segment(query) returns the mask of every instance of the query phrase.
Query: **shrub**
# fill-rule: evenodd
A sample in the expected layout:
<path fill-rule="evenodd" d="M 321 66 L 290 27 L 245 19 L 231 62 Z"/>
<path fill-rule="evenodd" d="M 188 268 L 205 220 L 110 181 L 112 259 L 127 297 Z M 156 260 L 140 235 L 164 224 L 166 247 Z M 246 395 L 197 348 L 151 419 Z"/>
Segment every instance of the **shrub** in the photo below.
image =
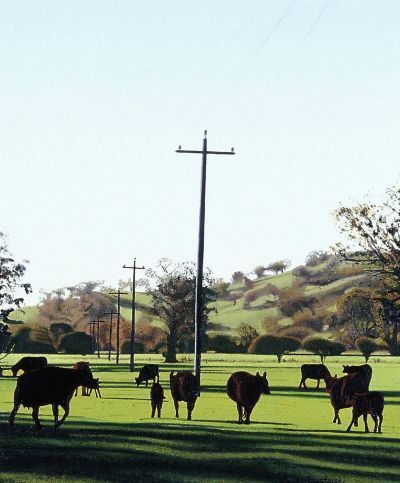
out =
<path fill-rule="evenodd" d="M 130 354 L 131 344 L 130 345 L 130 340 L 125 340 L 122 344 L 120 352 L 122 353 L 120 354 Z M 138 342 L 135 341 L 134 346 L 134 353 L 136 354 L 140 354 L 144 353 L 144 348 L 142 343 Z"/>
<path fill-rule="evenodd" d="M 235 271 L 232 275 L 232 283 L 242 283 L 244 279 L 244 273 L 241 271 Z"/>
<path fill-rule="evenodd" d="M 94 348 L 93 338 L 89 335 L 83 332 L 78 331 L 64 335 L 60 340 L 59 350 L 68 354 L 79 354 L 84 355 L 93 353 L 93 346 Z"/>
<path fill-rule="evenodd" d="M 237 345 L 235 341 L 232 337 L 228 335 L 219 334 L 214 336 L 209 337 L 208 342 L 208 350 L 213 351 L 220 353 L 233 353 L 242 352 L 241 347 Z"/>
<path fill-rule="evenodd" d="M 358 349 L 363 355 L 365 357 L 365 361 L 368 362 L 369 358 L 373 352 L 377 351 L 379 347 L 379 346 L 375 340 L 367 337 L 361 337 L 356 340 L 356 346 Z"/>
<path fill-rule="evenodd" d="M 13 351 L 17 353 L 36 353 L 34 354 L 45 353 L 49 354 L 57 352 L 53 346 L 49 337 L 49 333 L 47 327 L 38 324 L 32 325 L 26 325 L 25 325 L 17 329 L 13 337 Z"/>
<path fill-rule="evenodd" d="M 280 330 L 279 334 L 282 335 L 294 337 L 300 339 L 298 340 L 303 340 L 313 334 L 313 331 L 307 327 L 295 325 L 291 325 L 293 326 L 286 327 Z"/>
<path fill-rule="evenodd" d="M 52 323 L 49 327 L 49 335 L 51 340 L 54 347 L 58 347 L 61 338 L 66 334 L 73 332 L 73 328 L 69 324 L 61 322 L 62 323 Z"/>
<path fill-rule="evenodd" d="M 310 252 L 306 258 L 306 266 L 315 266 L 320 264 L 325 261 L 331 256 L 327 251 L 321 251 L 323 250 L 319 251 L 314 251 Z"/>
<path fill-rule="evenodd" d="M 280 363 L 284 354 L 290 352 L 294 352 L 300 347 L 301 343 L 299 339 L 293 337 L 285 336 L 274 335 L 262 335 L 253 340 L 249 348 L 249 353 L 257 354 L 276 355 L 279 363 Z"/>
<path fill-rule="evenodd" d="M 265 266 L 265 271 L 268 271 L 276 273 L 274 274 L 282 273 L 289 268 L 291 264 L 290 260 L 285 259 L 283 260 L 279 260 L 270 264 L 266 267 Z"/>
<path fill-rule="evenodd" d="M 240 344 L 247 349 L 250 345 L 253 340 L 259 335 L 257 331 L 254 327 L 249 324 L 241 323 L 237 331 L 239 336 Z"/>
<path fill-rule="evenodd" d="M 265 273 L 266 269 L 264 266 L 263 266 L 260 265 L 255 267 L 254 272 L 257 278 L 259 279 L 263 277 Z"/>
<path fill-rule="evenodd" d="M 323 363 L 327 356 L 339 355 L 346 350 L 346 346 L 340 342 L 332 341 L 323 338 L 315 337 L 309 337 L 303 341 L 302 346 L 306 351 L 311 352 L 315 354 L 320 356 L 321 362 Z"/>
<path fill-rule="evenodd" d="M 315 332 L 321 331 L 323 326 L 326 315 L 325 313 L 313 314 L 310 309 L 305 309 L 297 313 L 293 316 L 293 320 L 296 325 L 306 327 L 310 329 Z"/>
<path fill-rule="evenodd" d="M 301 311 L 307 308 L 313 310 L 318 301 L 317 297 L 309 296 L 305 295 L 304 291 L 296 286 L 294 287 L 290 287 L 286 289 L 281 290 L 278 301 L 277 305 L 282 314 L 287 317 L 291 317 L 297 312 Z"/>

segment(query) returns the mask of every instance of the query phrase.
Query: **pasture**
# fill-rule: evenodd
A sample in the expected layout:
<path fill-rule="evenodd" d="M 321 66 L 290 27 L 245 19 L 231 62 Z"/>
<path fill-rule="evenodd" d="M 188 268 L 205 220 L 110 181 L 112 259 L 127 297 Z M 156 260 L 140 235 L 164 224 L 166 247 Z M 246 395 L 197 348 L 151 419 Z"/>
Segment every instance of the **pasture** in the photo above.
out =
<path fill-rule="evenodd" d="M 349 434 L 344 432 L 351 418 L 351 409 L 341 410 L 343 425 L 332 425 L 333 411 L 324 390 L 297 390 L 300 377 L 299 367 L 302 363 L 319 362 L 316 356 L 287 356 L 281 365 L 271 356 L 206 354 L 204 358 L 202 381 L 203 392 L 196 404 L 191 422 L 187 422 L 185 405 L 180 403 L 180 420 L 175 419 L 172 401 L 168 386 L 169 370 L 174 369 L 191 369 L 191 364 L 183 363 L 174 365 L 160 364 L 160 381 L 167 391 L 161 420 L 150 418 L 149 388 L 133 385 L 134 375 L 128 372 L 128 356 L 122 356 L 122 364 L 109 363 L 105 358 L 56 355 L 48 357 L 50 363 L 68 367 L 78 360 L 90 360 L 94 376 L 100 378 L 103 398 L 77 396 L 71 403 L 71 413 L 65 424 L 56 433 L 52 429 L 51 407 L 41 408 L 41 419 L 46 428 L 39 433 L 34 430 L 30 411 L 21 407 L 16 420 L 16 431 L 9 432 L 7 422 L 16 381 L 10 377 L 0 378 L 0 480 L 9 482 L 26 481 L 121 481 L 146 480 L 170 482 L 187 481 L 375 482 L 400 480 L 400 417 L 399 358 L 372 356 L 370 363 L 374 370 L 370 389 L 384 392 L 386 404 L 384 413 L 383 434 L 364 433 L 362 423 Z M 226 396 L 225 385 L 230 373 L 242 369 L 252 372 L 267 370 L 271 395 L 263 395 L 253 412 L 251 426 L 237 425 L 236 405 Z M 342 364 L 363 364 L 363 358 L 355 356 L 328 358 L 326 364 L 333 374 L 341 372 Z M 161 362 L 161 356 L 138 356 L 137 365 Z M 11 355 L 2 361 L 2 366 L 10 366 L 19 359 L 20 355 Z M 308 387 L 315 387 L 316 381 L 308 380 Z"/>

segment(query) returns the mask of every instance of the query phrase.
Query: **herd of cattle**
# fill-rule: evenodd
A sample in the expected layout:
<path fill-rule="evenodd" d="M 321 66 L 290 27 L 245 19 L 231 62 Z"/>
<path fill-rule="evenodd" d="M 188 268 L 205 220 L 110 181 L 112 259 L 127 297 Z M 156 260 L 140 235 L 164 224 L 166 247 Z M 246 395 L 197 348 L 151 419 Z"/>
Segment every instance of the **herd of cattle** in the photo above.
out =
<path fill-rule="evenodd" d="M 82 386 L 82 395 L 89 396 L 94 389 L 96 396 L 101 398 L 99 380 L 94 378 L 88 362 L 77 362 L 71 369 L 47 365 L 46 357 L 24 357 L 10 369 L 15 377 L 21 369 L 24 373 L 19 376 L 14 394 L 14 405 L 9 418 L 10 428 L 14 428 L 16 413 L 21 405 L 32 408 L 32 416 L 38 430 L 42 428 L 39 418 L 39 407 L 47 405 L 52 405 L 55 430 L 63 423 L 69 414 L 70 404 L 73 394 L 77 395 L 78 388 Z M 306 379 L 317 379 L 317 389 L 323 379 L 334 411 L 333 423 L 341 424 L 339 413 L 340 409 L 352 407 L 352 419 L 347 429 L 349 432 L 353 424 L 358 427 L 358 417 L 363 416 L 365 432 L 369 432 L 367 421 L 368 414 L 372 417 L 374 424 L 374 432 L 382 433 L 384 398 L 382 393 L 368 390 L 372 375 L 372 368 L 367 364 L 359 366 L 343 366 L 344 377 L 332 376 L 324 364 L 303 364 L 301 368 L 301 380 L 298 388 L 307 388 Z M 240 371 L 232 374 L 227 381 L 227 395 L 236 403 L 238 414 L 238 423 L 250 424 L 250 418 L 252 411 L 262 394 L 270 394 L 269 386 L 266 373 L 253 375 L 247 372 Z M 190 372 L 182 371 L 177 372 L 171 371 L 169 376 L 171 393 L 174 404 L 176 417 L 179 417 L 179 402 L 187 402 L 187 419 L 191 420 L 196 401 L 200 393 L 198 378 Z M 159 381 L 159 366 L 147 363 L 141 370 L 136 380 L 137 387 L 145 381 L 147 388 L 149 380 L 154 380 L 150 391 L 151 409 L 151 417 L 154 418 L 156 413 L 160 419 L 164 398 L 164 390 Z M 63 409 L 64 415 L 59 420 L 59 406 Z"/>

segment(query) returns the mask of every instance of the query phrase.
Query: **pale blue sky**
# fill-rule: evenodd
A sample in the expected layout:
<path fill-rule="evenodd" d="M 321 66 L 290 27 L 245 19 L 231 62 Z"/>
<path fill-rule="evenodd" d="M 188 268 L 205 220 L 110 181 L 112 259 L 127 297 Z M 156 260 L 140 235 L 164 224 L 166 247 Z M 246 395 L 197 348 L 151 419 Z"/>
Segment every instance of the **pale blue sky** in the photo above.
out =
<path fill-rule="evenodd" d="M 8 1 L 0 2 L 0 150 L 2 185 L 0 196 L 0 230 L 8 232 L 10 248 L 18 257 L 31 259 L 27 277 L 36 290 L 54 288 L 91 279 L 101 279 L 113 284 L 130 274 L 120 268 L 136 256 L 140 265 L 153 266 L 158 258 L 166 256 L 179 261 L 196 258 L 200 157 L 174 153 L 179 143 L 184 148 L 200 148 L 203 130 L 208 128 L 210 149 L 236 149 L 236 157 L 209 157 L 208 174 L 205 262 L 217 276 L 229 277 L 234 270 L 251 271 L 256 265 L 286 257 L 300 264 L 310 250 L 327 248 L 339 238 L 331 213 L 341 203 L 360 199 L 365 193 L 378 194 L 398 180 L 400 155 L 400 97 L 400 2 L 372 0 L 198 1 Z"/>

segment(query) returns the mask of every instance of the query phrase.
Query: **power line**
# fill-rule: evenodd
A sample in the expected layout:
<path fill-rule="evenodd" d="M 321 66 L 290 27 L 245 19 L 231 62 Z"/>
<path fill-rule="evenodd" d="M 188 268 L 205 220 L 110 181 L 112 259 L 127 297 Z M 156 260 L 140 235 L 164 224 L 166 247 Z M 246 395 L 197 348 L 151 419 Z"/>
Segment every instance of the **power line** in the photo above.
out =
<path fill-rule="evenodd" d="M 332 0 L 327 0 L 326 4 L 325 4 L 307 32 L 303 38 L 299 45 L 299 50 L 311 34 L 312 32 L 315 28 L 317 24 L 327 9 Z"/>

